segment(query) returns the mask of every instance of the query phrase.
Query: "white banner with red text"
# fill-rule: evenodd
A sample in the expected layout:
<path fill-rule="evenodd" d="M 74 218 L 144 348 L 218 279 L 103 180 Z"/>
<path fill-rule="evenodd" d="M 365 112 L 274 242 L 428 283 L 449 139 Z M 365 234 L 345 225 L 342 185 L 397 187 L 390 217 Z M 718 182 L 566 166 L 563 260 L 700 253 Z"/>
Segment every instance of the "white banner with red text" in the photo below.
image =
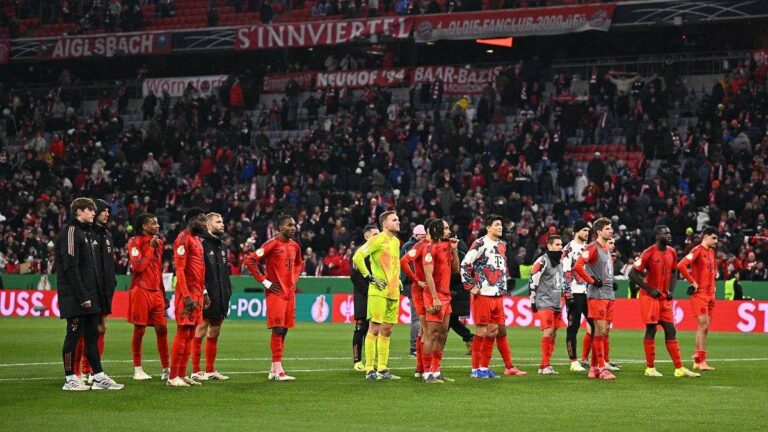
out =
<path fill-rule="evenodd" d="M 166 90 L 171 97 L 178 97 L 183 96 L 185 90 L 190 83 L 202 97 L 209 96 L 221 86 L 227 78 L 227 75 L 212 75 L 210 76 L 180 77 L 162 78 L 148 78 L 143 81 L 142 86 L 143 96 L 148 96 L 151 90 L 156 96 L 160 96 Z"/>
<path fill-rule="evenodd" d="M 404 39 L 409 38 L 413 21 L 407 17 L 381 17 L 377 18 L 333 21 L 316 21 L 289 23 L 276 23 L 268 25 L 256 25 L 237 28 L 235 35 L 235 49 L 242 50 L 300 47 L 308 47 L 326 45 L 336 45 L 360 41 L 380 41 L 390 39 Z"/>
<path fill-rule="evenodd" d="M 418 43 L 430 42 L 440 40 L 462 40 L 484 38 L 529 36 L 538 35 L 556 35 L 594 30 L 607 31 L 610 27 L 615 8 L 614 4 L 596 4 L 543 8 L 515 9 L 499 11 L 457 13 L 445 14 L 424 15 L 414 18 L 414 40 Z"/>
<path fill-rule="evenodd" d="M 170 53 L 172 46 L 170 33 L 120 33 L 116 34 L 107 34 L 88 36 L 63 36 L 55 39 L 42 41 L 38 46 L 38 57 L 42 59 L 61 59 L 91 57 L 105 57 L 149 55 Z"/>
<path fill-rule="evenodd" d="M 444 94 L 449 95 L 474 95 L 481 94 L 485 86 L 489 84 L 493 86 L 498 75 L 503 71 L 503 67 L 499 66 L 487 68 L 478 68 L 454 66 L 421 66 L 414 69 L 411 75 L 411 83 L 415 85 L 420 84 L 425 82 L 430 83 L 438 79 L 442 79 L 444 86 Z"/>

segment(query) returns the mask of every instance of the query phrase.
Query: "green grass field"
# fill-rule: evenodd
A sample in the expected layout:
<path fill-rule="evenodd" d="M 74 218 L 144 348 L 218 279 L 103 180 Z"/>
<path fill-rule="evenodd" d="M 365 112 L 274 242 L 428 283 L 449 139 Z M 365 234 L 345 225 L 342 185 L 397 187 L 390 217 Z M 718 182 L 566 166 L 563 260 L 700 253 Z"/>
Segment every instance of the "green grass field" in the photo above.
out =
<path fill-rule="evenodd" d="M 667 376 L 656 379 L 643 377 L 642 332 L 620 331 L 612 332 L 612 359 L 624 366 L 615 382 L 600 382 L 567 371 L 563 332 L 559 336 L 553 362 L 561 375 L 551 377 L 537 376 L 540 332 L 535 329 L 510 328 L 510 342 L 517 365 L 531 374 L 525 377 L 504 377 L 499 380 L 473 380 L 468 377 L 470 361 L 459 338 L 450 335 L 443 372 L 457 381 L 443 385 L 426 385 L 412 377 L 414 361 L 407 357 L 407 329 L 404 325 L 394 329 L 391 368 L 404 379 L 392 382 L 365 382 L 362 374 L 351 370 L 350 350 L 352 326 L 336 324 L 301 324 L 288 335 L 285 363 L 286 370 L 298 378 L 295 382 L 267 382 L 266 377 L 270 362 L 268 333 L 261 322 L 226 322 L 220 341 L 217 368 L 232 380 L 190 388 L 168 388 L 158 379 L 160 370 L 152 330 L 148 331 L 144 343 L 145 370 L 156 378 L 148 382 L 133 382 L 130 355 L 131 326 L 122 321 L 111 321 L 106 342 L 105 371 L 127 386 L 124 391 L 71 393 L 60 390 L 63 378 L 60 353 L 65 325 L 56 319 L 0 319 L 0 411 L 6 431 L 72 430 L 76 428 L 117 431 L 168 430 L 236 430 L 387 431 L 584 430 L 766 430 L 768 385 L 768 335 L 713 334 L 710 338 L 709 362 L 718 369 L 698 379 L 674 379 L 661 332 L 657 337 L 657 368 Z M 694 334 L 681 332 L 679 339 L 689 368 Z M 497 372 L 501 370 L 497 353 L 493 354 Z"/>

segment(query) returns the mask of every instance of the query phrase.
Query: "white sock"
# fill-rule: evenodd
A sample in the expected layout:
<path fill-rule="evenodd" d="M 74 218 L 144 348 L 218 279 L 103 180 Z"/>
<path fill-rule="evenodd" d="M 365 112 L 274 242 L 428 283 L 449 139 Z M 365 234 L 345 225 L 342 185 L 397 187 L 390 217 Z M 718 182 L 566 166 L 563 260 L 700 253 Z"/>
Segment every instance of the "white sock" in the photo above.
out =
<path fill-rule="evenodd" d="M 142 366 L 137 366 L 139 367 L 135 367 L 135 373 L 143 372 L 143 370 Z"/>
<path fill-rule="evenodd" d="M 486 367 L 480 367 L 479 370 L 482 371 L 486 371 L 489 369 Z"/>
<path fill-rule="evenodd" d="M 99 374 L 94 375 L 94 379 L 99 380 L 101 380 L 107 377 L 106 376 L 104 373 L 104 372 L 97 373 Z"/>
<path fill-rule="evenodd" d="M 69 381 L 77 380 L 78 379 L 77 375 L 71 374 L 73 375 L 66 375 L 66 380 Z"/>
<path fill-rule="evenodd" d="M 163 368 L 162 372 L 165 373 L 170 373 L 170 368 Z"/>

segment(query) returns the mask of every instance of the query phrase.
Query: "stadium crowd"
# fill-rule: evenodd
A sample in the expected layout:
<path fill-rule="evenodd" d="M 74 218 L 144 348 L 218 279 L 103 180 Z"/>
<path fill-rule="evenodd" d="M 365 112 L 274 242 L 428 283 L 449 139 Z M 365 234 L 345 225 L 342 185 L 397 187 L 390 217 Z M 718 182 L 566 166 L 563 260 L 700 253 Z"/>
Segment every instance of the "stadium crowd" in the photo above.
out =
<path fill-rule="evenodd" d="M 766 171 L 765 68 L 748 61 L 721 77 L 706 94 L 685 87 L 683 79 L 672 74 L 640 78 L 595 72 L 589 79 L 588 95 L 577 95 L 564 73 L 545 83 L 549 71 L 536 59 L 508 67 L 479 97 L 463 97 L 449 104 L 440 82 L 413 87 L 408 102 L 394 99 L 388 90 L 372 86 L 360 91 L 326 89 L 300 102 L 301 89 L 291 87 L 281 101 L 255 111 L 252 77 L 232 77 L 216 96 L 202 97 L 192 88 L 176 101 L 164 95 L 146 97 L 141 108 L 148 123 L 144 130 L 123 121 L 129 102 L 123 86 L 100 99 L 96 113 L 85 117 L 78 96 L 56 87 L 44 95 L 7 85 L 0 88 L 0 104 L 5 138 L 0 147 L 0 272 L 51 272 L 52 239 L 65 220 L 67 204 L 78 195 L 104 199 L 111 203 L 111 230 L 120 254 L 117 272 L 128 271 L 124 245 L 133 231 L 132 218 L 145 210 L 159 216 L 166 239 L 176 238 L 184 211 L 193 203 L 224 215 L 233 274 L 241 273 L 243 255 L 275 234 L 274 218 L 281 213 L 291 214 L 297 220 L 308 275 L 348 275 L 351 249 L 362 240 L 361 229 L 387 209 L 397 209 L 402 222 L 401 238 L 405 241 L 416 224 L 431 216 L 448 218 L 458 236 L 469 243 L 478 236 L 483 215 L 491 211 L 506 216 L 505 233 L 511 277 L 519 277 L 519 264 L 530 264 L 544 246 L 549 232 L 570 235 L 569 228 L 577 218 L 611 217 L 616 231 L 616 269 L 625 274 L 639 252 L 653 242 L 652 228 L 659 223 L 670 226 L 675 247 L 682 252 L 696 243 L 695 235 L 706 225 L 716 225 L 722 237 L 718 260 L 719 279 L 738 274 L 742 280 L 765 280 L 768 255 L 768 175 Z M 619 128 L 628 150 L 641 150 L 646 158 L 636 168 L 599 151 L 585 167 L 566 156 L 574 146 L 610 144 Z M 684 115 L 696 116 L 698 123 L 680 132 L 671 121 Z M 271 131 L 296 130 L 295 138 L 270 139 Z M 496 126 L 511 114 L 515 123 L 504 132 Z M 167 245 L 163 262 L 170 268 L 171 250 Z M 301 106 L 308 112 L 306 121 L 297 114 Z M 580 141 L 567 146 L 568 137 Z"/>

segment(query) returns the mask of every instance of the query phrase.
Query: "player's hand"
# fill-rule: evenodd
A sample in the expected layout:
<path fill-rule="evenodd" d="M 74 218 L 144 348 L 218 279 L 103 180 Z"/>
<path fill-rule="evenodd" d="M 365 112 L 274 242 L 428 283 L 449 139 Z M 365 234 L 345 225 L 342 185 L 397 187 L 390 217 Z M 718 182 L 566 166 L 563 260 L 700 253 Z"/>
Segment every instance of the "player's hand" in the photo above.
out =
<path fill-rule="evenodd" d="M 92 307 L 92 303 L 91 300 L 87 300 L 81 303 L 81 307 L 86 308 L 84 309 L 89 309 Z"/>
<path fill-rule="evenodd" d="M 673 298 L 673 292 L 671 291 L 666 291 L 665 294 L 667 300 L 672 300 Z"/>
<path fill-rule="evenodd" d="M 603 282 L 601 278 L 597 278 L 597 277 L 593 279 L 593 283 L 591 285 L 597 288 L 602 288 L 603 286 Z"/>
<path fill-rule="evenodd" d="M 442 308 L 442 304 L 440 300 L 436 298 L 433 301 L 432 310 L 433 312 L 431 313 L 436 314 L 440 312 Z"/>
<path fill-rule="evenodd" d="M 453 249 L 457 249 L 458 248 L 459 240 L 458 238 L 450 238 L 449 240 L 451 244 L 451 248 Z"/>
<path fill-rule="evenodd" d="M 269 286 L 268 290 L 273 293 L 278 294 L 282 293 L 283 291 L 282 286 L 278 283 L 273 283 Z"/>
<path fill-rule="evenodd" d="M 658 298 L 662 295 L 660 291 L 656 289 L 652 288 L 648 290 L 648 294 L 653 298 Z"/>
<path fill-rule="evenodd" d="M 693 285 L 689 285 L 688 290 L 687 288 L 687 293 L 689 296 L 694 294 L 697 290 L 697 287 Z"/>
<path fill-rule="evenodd" d="M 612 285 L 613 290 L 614 292 L 618 290 L 618 285 L 615 281 Z"/>
<path fill-rule="evenodd" d="M 474 295 L 478 295 L 480 293 L 480 289 L 476 287 L 473 287 L 470 291 L 471 294 Z"/>
<path fill-rule="evenodd" d="M 159 237 L 156 235 L 154 235 L 150 240 L 150 246 L 155 249 L 157 249 L 160 243 L 159 241 Z"/>
<path fill-rule="evenodd" d="M 418 284 L 421 288 L 426 288 L 427 286 L 426 282 L 422 281 L 419 281 Z"/>
<path fill-rule="evenodd" d="M 386 289 L 388 285 L 386 280 L 378 278 L 374 278 L 374 282 L 373 282 L 376 287 L 381 290 Z"/>
<path fill-rule="evenodd" d="M 194 312 L 197 307 L 196 303 L 193 300 L 190 296 L 186 296 L 185 298 L 184 296 L 183 302 L 184 306 L 183 315 L 187 315 L 192 313 L 193 312 Z"/>
<path fill-rule="evenodd" d="M 208 309 L 209 308 L 211 304 L 211 300 L 208 294 L 206 293 L 204 296 L 204 309 Z"/>

